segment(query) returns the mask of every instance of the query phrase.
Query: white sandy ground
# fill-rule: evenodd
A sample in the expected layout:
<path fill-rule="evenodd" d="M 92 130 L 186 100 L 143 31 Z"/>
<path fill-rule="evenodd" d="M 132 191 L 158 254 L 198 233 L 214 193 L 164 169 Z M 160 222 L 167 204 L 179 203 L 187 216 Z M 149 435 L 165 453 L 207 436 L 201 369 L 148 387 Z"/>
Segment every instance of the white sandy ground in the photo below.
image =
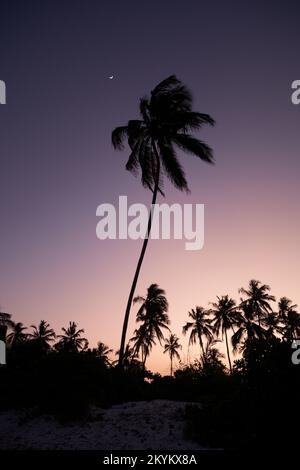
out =
<path fill-rule="evenodd" d="M 0 413 L 0 449 L 62 449 L 67 450 L 71 449 L 92 450 L 136 450 L 140 449 L 153 450 L 197 450 L 204 449 L 199 444 L 188 440 L 184 437 L 184 412 L 186 403 L 166 400 L 154 400 L 150 401 L 132 402 L 114 406 L 108 409 L 92 408 L 88 419 L 80 423 L 64 425 L 60 424 L 53 418 L 49 416 L 41 416 L 30 419 L 24 419 L 24 413 L 11 411 Z"/>

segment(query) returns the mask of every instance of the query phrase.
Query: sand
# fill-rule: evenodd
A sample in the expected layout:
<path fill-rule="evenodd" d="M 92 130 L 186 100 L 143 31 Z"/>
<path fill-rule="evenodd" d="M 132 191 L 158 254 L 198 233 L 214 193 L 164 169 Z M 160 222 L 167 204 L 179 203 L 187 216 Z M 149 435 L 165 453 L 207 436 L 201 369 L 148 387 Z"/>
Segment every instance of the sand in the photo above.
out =
<path fill-rule="evenodd" d="M 95 450 L 137 450 L 141 449 L 152 450 L 199 450 L 204 449 L 199 444 L 186 439 L 184 435 L 184 410 L 187 403 L 165 400 L 155 400 L 151 401 L 132 402 L 113 406 L 109 409 L 91 408 L 88 418 L 81 422 L 64 425 L 59 423 L 52 417 L 44 415 L 28 419 L 23 419 L 29 412 L 9 411 L 0 413 L 0 449 L 34 449 Z"/>

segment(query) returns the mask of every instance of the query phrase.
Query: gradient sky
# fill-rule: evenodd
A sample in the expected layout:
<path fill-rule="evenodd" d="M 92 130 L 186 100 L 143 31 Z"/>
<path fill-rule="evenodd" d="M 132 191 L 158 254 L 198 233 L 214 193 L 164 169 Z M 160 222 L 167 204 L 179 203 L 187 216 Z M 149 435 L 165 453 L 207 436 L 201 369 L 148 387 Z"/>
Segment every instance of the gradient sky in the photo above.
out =
<path fill-rule="evenodd" d="M 166 183 L 166 202 L 205 203 L 205 245 L 203 251 L 185 252 L 183 241 L 150 241 L 137 290 L 142 295 L 153 281 L 166 290 L 169 303 L 172 330 L 181 337 L 181 329 L 187 318 L 187 311 L 197 305 L 205 306 L 218 295 L 228 294 L 238 299 L 238 289 L 253 277 L 271 285 L 273 294 L 279 297 L 285 295 L 300 305 L 299 286 L 299 175 L 300 171 L 299 150 L 300 106 L 291 105 L 291 82 L 299 78 L 300 2 L 162 1 L 29 1 L 2 1 L 0 15 L 0 77 L 7 85 L 7 104 L 0 107 L 0 305 L 2 310 L 13 314 L 13 319 L 29 325 L 45 318 L 57 332 L 72 319 L 82 326 L 92 346 L 100 339 L 117 350 L 128 292 L 141 245 L 141 241 L 99 241 L 96 237 L 96 207 L 103 202 L 116 203 L 120 195 L 127 195 L 130 202 L 149 203 L 151 195 L 124 167 L 128 151 L 117 153 L 112 148 L 110 138 L 112 128 L 138 116 L 138 100 L 166 76 L 175 73 L 193 92 L 195 109 L 212 115 L 217 122 L 217 127 L 203 130 L 200 135 L 214 148 L 216 166 L 210 166 L 189 155 L 182 156 L 191 191 L 190 195 L 182 194 Z M 169 360 L 157 347 L 149 359 L 149 367 L 165 374 L 169 369 Z M 182 340 L 184 360 L 187 355 L 186 340 Z M 130 336 L 134 327 L 134 308 L 129 330 Z"/>

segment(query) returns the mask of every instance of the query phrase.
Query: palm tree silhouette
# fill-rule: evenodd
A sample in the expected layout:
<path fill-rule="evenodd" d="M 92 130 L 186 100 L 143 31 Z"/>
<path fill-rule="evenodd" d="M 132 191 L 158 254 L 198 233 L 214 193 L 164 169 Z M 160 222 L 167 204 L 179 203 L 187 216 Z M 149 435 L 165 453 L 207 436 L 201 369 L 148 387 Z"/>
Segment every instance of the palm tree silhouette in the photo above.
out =
<path fill-rule="evenodd" d="M 283 321 L 283 326 L 282 330 L 284 338 L 290 341 L 300 338 L 300 315 L 296 310 L 290 309 L 287 313 L 287 314 Z"/>
<path fill-rule="evenodd" d="M 153 346 L 156 345 L 154 334 L 154 330 L 149 330 L 147 323 L 143 323 L 141 326 L 134 331 L 134 336 L 130 339 L 134 346 L 133 347 L 135 355 L 138 357 L 141 351 L 141 358 L 144 368 L 145 366 L 146 360 L 151 351 Z"/>
<path fill-rule="evenodd" d="M 192 111 L 192 98 L 188 88 L 173 74 L 157 85 L 151 93 L 150 98 L 145 97 L 140 100 L 140 112 L 142 119 L 128 121 L 127 125 L 115 128 L 112 134 L 112 143 L 115 148 L 120 150 L 124 149 L 124 140 L 128 142 L 131 152 L 125 168 L 135 174 L 140 170 L 143 187 L 149 188 L 152 192 L 152 205 L 156 203 L 158 191 L 162 193 L 162 177 L 164 172 L 177 189 L 189 191 L 184 171 L 177 158 L 174 145 L 183 150 L 192 154 L 209 163 L 213 162 L 212 150 L 204 142 L 197 139 L 190 134 L 191 131 L 199 129 L 205 124 L 213 125 L 214 121 L 209 115 Z M 152 215 L 150 210 L 147 231 L 137 265 L 129 295 L 125 312 L 121 340 L 119 359 L 119 365 L 122 366 L 129 316 L 133 298 L 141 267 L 151 231 Z"/>
<path fill-rule="evenodd" d="M 237 331 L 233 335 L 231 339 L 234 353 L 237 351 L 240 344 L 243 343 L 241 350 L 243 350 L 245 344 L 245 340 L 250 341 L 255 338 L 260 339 L 264 338 L 267 332 L 258 324 L 254 321 L 253 316 L 253 310 L 251 304 L 244 301 L 240 307 L 241 311 L 237 312 L 236 323 L 238 327 Z"/>
<path fill-rule="evenodd" d="M 190 330 L 189 345 L 195 344 L 198 339 L 201 348 L 202 354 L 202 359 L 205 363 L 205 352 L 203 340 L 203 337 L 208 340 L 212 337 L 211 324 L 211 320 L 208 318 L 209 312 L 200 306 L 197 306 L 189 312 L 188 311 L 188 316 L 194 321 L 188 322 L 184 325 L 182 330 L 184 335 Z"/>
<path fill-rule="evenodd" d="M 87 348 L 88 342 L 86 338 L 81 337 L 82 333 L 84 333 L 84 329 L 77 330 L 77 324 L 70 321 L 68 328 L 61 328 L 64 333 L 63 335 L 57 335 L 60 339 L 56 346 L 59 350 L 66 352 L 70 352 L 75 353 L 79 352 L 79 351 Z"/>
<path fill-rule="evenodd" d="M 45 320 L 41 320 L 38 326 L 32 325 L 31 326 L 33 329 L 33 333 L 29 334 L 28 336 L 39 343 L 42 349 L 46 351 L 50 349 L 50 343 L 54 340 L 56 336 L 54 331 L 50 326 Z"/>
<path fill-rule="evenodd" d="M 292 304 L 292 301 L 286 297 L 281 297 L 278 302 L 278 314 L 281 320 L 284 321 L 287 317 L 288 312 L 294 310 L 298 307 L 296 304 Z"/>
<path fill-rule="evenodd" d="M 130 345 L 131 341 L 126 345 L 125 351 L 124 349 L 123 366 L 124 369 L 128 369 L 132 368 L 139 367 L 141 363 L 140 362 L 137 358 L 137 354 L 136 353 L 135 348 Z M 119 361 L 119 360 L 113 362 L 113 365 L 118 365 Z M 119 350 L 118 349 L 114 355 L 119 356 Z"/>
<path fill-rule="evenodd" d="M 10 326 L 13 326 L 14 323 L 12 322 L 10 314 L 4 312 L 0 312 L 0 340 L 5 341 L 6 339 L 7 328 Z"/>
<path fill-rule="evenodd" d="M 113 353 L 113 350 L 111 349 L 106 345 L 102 342 L 100 340 L 97 344 L 97 347 L 95 351 L 96 352 L 96 356 L 100 359 L 105 366 L 106 366 L 110 365 L 110 361 L 108 356 Z"/>
<path fill-rule="evenodd" d="M 134 350 L 138 356 L 140 349 L 142 352 L 142 359 L 144 366 L 147 358 L 155 342 L 156 337 L 161 345 L 164 337 L 162 329 L 166 329 L 169 330 L 168 325 L 170 323 L 169 318 L 167 313 L 168 309 L 168 303 L 165 295 L 165 291 L 156 284 L 151 284 L 147 291 L 147 297 L 137 296 L 133 301 L 134 303 L 141 302 L 142 304 L 137 313 L 136 321 L 143 324 L 135 331 L 135 335 L 132 339 L 134 343 Z"/>
<path fill-rule="evenodd" d="M 178 337 L 174 334 L 170 334 L 169 338 L 165 338 L 164 352 L 163 350 L 164 353 L 168 353 L 170 358 L 170 374 L 172 378 L 173 372 L 173 359 L 176 358 L 180 361 L 180 354 L 178 353 L 178 349 L 182 349 L 182 347 L 179 343 L 179 341 Z"/>
<path fill-rule="evenodd" d="M 220 342 L 221 341 L 216 339 L 212 336 L 208 338 L 205 349 L 205 360 L 203 363 L 204 368 L 207 364 L 212 365 L 222 365 L 222 359 L 224 358 L 224 354 L 220 352 L 218 348 L 215 347 L 218 342 Z"/>
<path fill-rule="evenodd" d="M 272 309 L 269 302 L 276 300 L 274 296 L 269 294 L 270 288 L 268 285 L 263 284 L 257 280 L 250 280 L 249 285 L 247 289 L 241 288 L 240 287 L 239 292 L 247 296 L 246 300 L 252 307 L 255 316 L 257 317 L 259 325 L 261 324 L 261 320 L 270 312 L 272 311 Z"/>
<path fill-rule="evenodd" d="M 282 323 L 282 321 L 280 316 L 278 312 L 272 311 L 267 313 L 262 322 L 264 327 L 265 329 L 266 327 L 266 337 L 272 338 L 270 337 L 276 336 L 276 333 L 281 335 L 282 331 L 281 321 Z"/>
<path fill-rule="evenodd" d="M 232 368 L 229 350 L 228 341 L 227 331 L 234 328 L 234 326 L 238 325 L 239 319 L 235 300 L 231 298 L 227 295 L 221 297 L 217 296 L 217 302 L 211 303 L 212 307 L 211 312 L 214 316 L 212 322 L 214 331 L 219 338 L 220 332 L 222 332 L 222 341 L 225 335 L 227 354 L 230 371 L 232 373 Z"/>
<path fill-rule="evenodd" d="M 28 338 L 28 334 L 24 333 L 24 332 L 27 328 L 20 322 L 16 322 L 18 323 L 13 323 L 11 326 L 12 331 L 7 335 L 7 341 L 10 346 L 14 348 L 15 347 L 25 342 Z"/>

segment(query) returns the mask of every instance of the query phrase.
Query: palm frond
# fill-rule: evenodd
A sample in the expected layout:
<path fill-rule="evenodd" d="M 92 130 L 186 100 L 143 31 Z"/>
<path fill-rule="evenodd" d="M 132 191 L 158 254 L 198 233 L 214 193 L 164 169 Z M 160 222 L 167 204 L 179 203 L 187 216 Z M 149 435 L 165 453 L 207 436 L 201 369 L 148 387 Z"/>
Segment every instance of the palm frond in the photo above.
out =
<path fill-rule="evenodd" d="M 202 160 L 212 164 L 214 161 L 212 149 L 208 145 L 202 141 L 187 134 L 178 133 L 171 139 L 182 149 L 197 156 Z"/>
<path fill-rule="evenodd" d="M 128 127 L 126 126 L 120 126 L 118 127 L 117 127 L 113 130 L 111 138 L 112 140 L 112 144 L 115 149 L 122 150 L 124 147 L 124 141 L 128 136 Z"/>

